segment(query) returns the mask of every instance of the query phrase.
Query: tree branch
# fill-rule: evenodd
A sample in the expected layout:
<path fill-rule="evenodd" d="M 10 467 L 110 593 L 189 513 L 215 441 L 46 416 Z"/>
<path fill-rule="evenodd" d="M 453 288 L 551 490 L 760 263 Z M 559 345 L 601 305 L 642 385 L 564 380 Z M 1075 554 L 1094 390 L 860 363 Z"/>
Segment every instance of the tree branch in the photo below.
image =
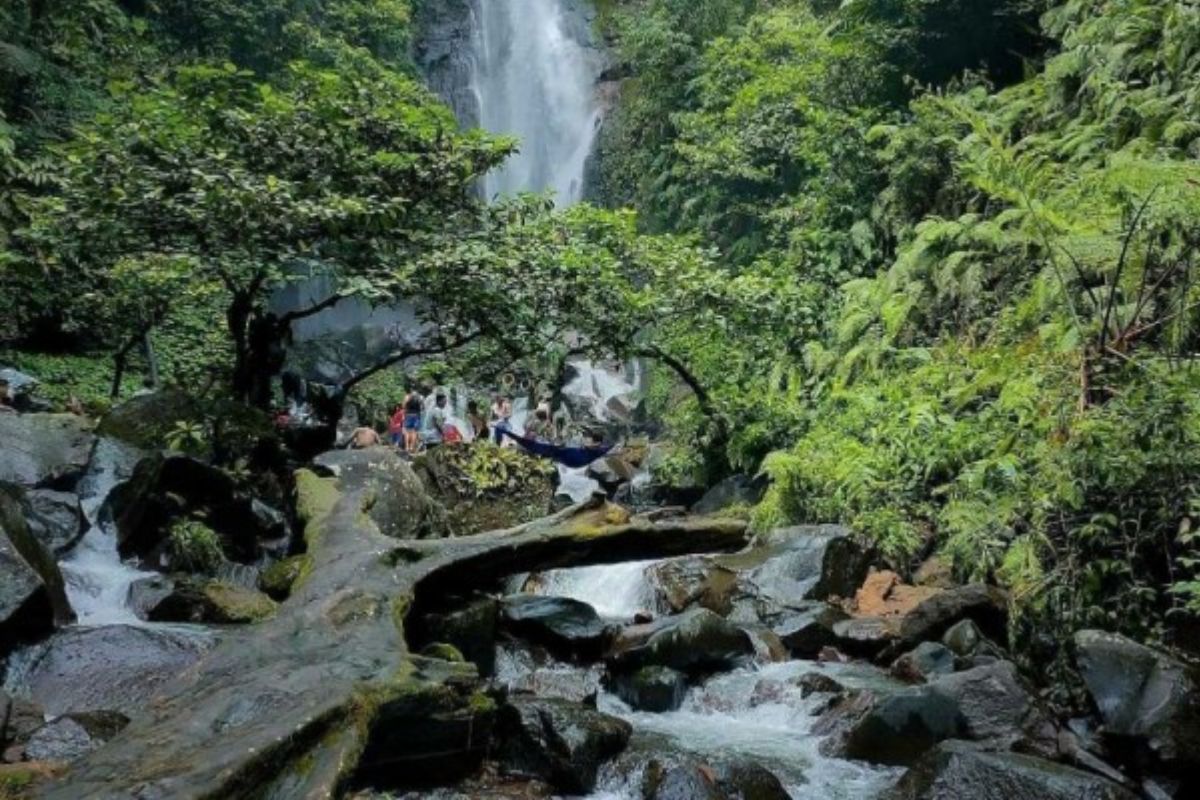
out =
<path fill-rule="evenodd" d="M 438 355 L 457 349 L 481 337 L 483 331 L 477 331 L 470 334 L 465 334 L 449 342 L 424 346 L 405 348 L 394 351 L 381 359 L 371 366 L 349 378 L 339 386 L 343 394 L 347 393 L 360 383 L 389 367 L 413 357 L 425 355 Z"/>

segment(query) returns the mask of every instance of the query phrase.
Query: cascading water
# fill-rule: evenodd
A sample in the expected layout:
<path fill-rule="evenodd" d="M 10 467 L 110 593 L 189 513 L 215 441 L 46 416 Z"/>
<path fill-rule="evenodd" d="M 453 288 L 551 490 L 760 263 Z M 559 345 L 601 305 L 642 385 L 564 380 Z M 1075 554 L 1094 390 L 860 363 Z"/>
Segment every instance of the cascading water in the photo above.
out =
<path fill-rule="evenodd" d="M 601 117 L 596 95 L 596 86 L 602 66 L 598 51 L 591 44 L 590 26 L 577 7 L 568 8 L 566 0 L 483 0 L 475 43 L 473 86 L 478 98 L 481 126 L 491 132 L 512 135 L 520 139 L 520 152 L 484 181 L 488 197 L 552 190 L 560 207 L 573 204 L 582 198 L 584 168 Z"/>
<path fill-rule="evenodd" d="M 127 605 L 129 589 L 133 582 L 150 574 L 124 563 L 118 552 L 116 535 L 102 513 L 104 501 L 117 484 L 129 478 L 141 454 L 136 449 L 109 439 L 101 439 L 98 443 L 88 470 L 80 482 L 79 491 L 81 502 L 89 527 L 81 541 L 61 563 L 69 601 L 81 625 L 144 624 Z"/>

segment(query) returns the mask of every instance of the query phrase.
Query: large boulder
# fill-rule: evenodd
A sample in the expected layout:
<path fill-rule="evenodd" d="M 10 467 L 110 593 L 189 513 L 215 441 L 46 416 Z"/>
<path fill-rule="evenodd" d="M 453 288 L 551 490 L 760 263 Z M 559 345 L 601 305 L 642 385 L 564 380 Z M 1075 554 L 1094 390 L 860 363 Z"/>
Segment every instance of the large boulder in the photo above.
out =
<path fill-rule="evenodd" d="M 68 414 L 0 414 L 0 482 L 6 482 L 29 488 L 46 488 L 70 490 L 81 476 L 87 465 L 95 440 L 92 423 L 85 418 Z"/>
<path fill-rule="evenodd" d="M 37 489 L 25 492 L 24 501 L 26 517 L 31 533 L 49 550 L 57 556 L 62 556 L 74 547 L 84 535 L 87 525 L 79 497 L 74 494 L 47 489 Z"/>
<path fill-rule="evenodd" d="M 147 451 L 158 451 L 167 448 L 173 433 L 183 426 L 198 427 L 204 430 L 203 444 L 195 444 L 188 454 L 228 464 L 244 458 L 256 470 L 278 466 L 281 456 L 278 435 L 270 417 L 261 410 L 231 400 L 206 398 L 181 390 L 170 389 L 136 396 L 114 407 L 100 422 L 98 429 L 100 435 L 113 438 Z M 210 424 L 210 420 L 217 420 L 220 424 Z"/>
<path fill-rule="evenodd" d="M 1099 775 L 1024 754 L 990 751 L 976 744 L 958 741 L 947 741 L 939 744 L 918 761 L 885 796 L 887 800 L 1134 800 L 1138 796 Z"/>
<path fill-rule="evenodd" d="M 1075 634 L 1076 661 L 1089 693 L 1102 720 L 1104 734 L 1111 739 L 1118 750 L 1133 758 L 1160 762 L 1174 771 L 1200 770 L 1200 670 L 1165 653 L 1142 645 L 1122 636 L 1095 630 L 1084 630 Z"/>
<path fill-rule="evenodd" d="M 902 651 L 914 646 L 922 641 L 939 639 L 958 622 L 967 619 L 971 619 L 985 636 L 1002 641 L 1006 638 L 1007 612 L 1007 598 L 1003 590 L 982 584 L 971 584 L 940 591 L 924 600 L 902 618 L 898 626 L 895 647 Z"/>
<path fill-rule="evenodd" d="M 521 594 L 505 597 L 500 602 L 500 615 L 501 629 L 511 635 L 545 647 L 557 657 L 582 660 L 593 660 L 600 657 L 610 637 L 610 630 L 594 609 L 586 603 L 568 598 Z"/>
<path fill-rule="evenodd" d="M 859 692 L 847 697 L 828 712 L 824 722 L 819 721 L 814 731 L 834 734 L 821 743 L 820 750 L 827 755 L 890 765 L 910 765 L 939 742 L 964 735 L 967 727 L 958 705 L 953 697 L 930 684 L 880 695 L 868 692 Z"/>
<path fill-rule="evenodd" d="M 153 629 L 119 625 L 96 628 L 75 627 L 62 631 L 37 647 L 22 679 L 22 687 L 49 715 L 98 711 L 115 711 L 131 717 L 146 710 L 151 697 L 198 660 L 214 643 L 212 636 L 204 633 Z"/>
<path fill-rule="evenodd" d="M 1019 678 L 1015 665 L 1005 660 L 941 677 L 931 681 L 931 686 L 953 698 L 957 704 L 964 724 L 963 738 L 985 741 L 1003 749 L 1014 749 L 1054 758 L 1058 755 L 1058 731 L 1049 712 L 1040 704 Z"/>
<path fill-rule="evenodd" d="M 369 450 L 351 450 L 331 451 L 318 456 L 314 462 L 317 469 L 327 474 L 340 477 L 344 480 L 357 480 L 356 475 L 366 482 L 369 495 L 366 505 L 368 516 L 378 530 L 386 536 L 398 539 L 419 539 L 444 537 L 450 532 L 445 511 L 412 465 L 389 448 L 377 448 Z"/>
<path fill-rule="evenodd" d="M 444 506 L 448 515 L 448 529 L 451 535 L 459 536 L 512 527 L 545 516 L 550 508 L 557 473 L 549 462 L 509 448 L 501 448 L 486 444 L 472 445 L 442 445 L 416 458 L 412 466 L 431 496 Z"/>
<path fill-rule="evenodd" d="M 617 654 L 611 659 L 616 670 L 632 670 L 651 665 L 665 666 L 691 674 L 729 669 L 754 654 L 753 642 L 745 631 L 707 609 L 695 609 L 663 621 L 644 643 Z"/>
<path fill-rule="evenodd" d="M 21 492 L 15 487 L 0 484 L 0 655 L 6 653 L 19 643 L 45 635 L 55 628 L 73 621 L 74 617 L 66 597 L 63 577 L 51 552 L 33 536 L 26 521 L 20 500 Z"/>
<path fill-rule="evenodd" d="M 559 699 L 513 696 L 502 710 L 498 732 L 498 760 L 506 772 L 527 777 L 544 779 L 562 793 L 586 794 L 594 790 L 598 771 L 604 762 L 620 753 L 628 743 L 632 730 L 629 723 L 587 707 Z"/>
<path fill-rule="evenodd" d="M 753 546 L 745 555 L 745 580 L 757 594 L 789 603 L 801 598 L 824 599 L 834 596 L 844 597 L 852 594 L 865 576 L 874 556 L 874 550 L 845 527 L 834 525 L 803 525 L 777 529 L 760 534 Z"/>

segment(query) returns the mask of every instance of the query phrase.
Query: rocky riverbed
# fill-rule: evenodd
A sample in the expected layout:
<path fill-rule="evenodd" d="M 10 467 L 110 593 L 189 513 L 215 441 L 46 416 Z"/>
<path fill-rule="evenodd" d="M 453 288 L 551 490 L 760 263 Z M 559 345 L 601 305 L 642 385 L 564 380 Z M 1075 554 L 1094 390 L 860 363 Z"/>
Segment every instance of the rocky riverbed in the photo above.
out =
<path fill-rule="evenodd" d="M 870 545 L 838 526 L 803 526 L 756 533 L 726 507 L 741 495 L 724 490 L 701 503 L 709 516 L 667 510 L 638 515 L 601 497 L 548 516 L 553 490 L 548 473 L 505 455 L 503 476 L 472 489 L 468 454 L 410 465 L 386 449 L 325 454 L 287 478 L 231 475 L 202 456 L 162 453 L 74 417 L 25 413 L 1 418 L 6 445 L 0 456 L 0 648 L 6 669 L 0 700 L 0 795 L 58 798 L 583 797 L 609 800 L 707 798 L 1183 798 L 1200 761 L 1200 690 L 1195 669 L 1177 657 L 1100 631 L 1080 631 L 1073 652 L 1092 712 L 1065 716 L 1005 650 L 1007 598 L 990 586 L 953 584 L 934 564 L 903 580 Z"/>

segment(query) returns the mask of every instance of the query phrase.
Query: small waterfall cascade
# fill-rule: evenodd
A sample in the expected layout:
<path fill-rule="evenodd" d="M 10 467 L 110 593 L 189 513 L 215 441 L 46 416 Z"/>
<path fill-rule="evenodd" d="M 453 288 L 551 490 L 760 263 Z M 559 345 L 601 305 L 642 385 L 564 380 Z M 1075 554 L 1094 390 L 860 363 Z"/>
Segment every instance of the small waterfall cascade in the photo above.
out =
<path fill-rule="evenodd" d="M 656 562 L 652 561 L 638 561 L 573 569 L 557 570 L 543 573 L 537 581 L 536 593 L 549 596 L 567 597 L 590 604 L 601 616 L 614 619 L 629 620 L 641 612 L 658 612 L 655 591 L 646 577 L 646 570 Z"/>
<path fill-rule="evenodd" d="M 600 53 L 592 44 L 592 29 L 579 4 L 565 0 L 482 0 L 474 41 L 472 87 L 478 99 L 481 127 L 491 132 L 518 137 L 521 151 L 484 181 L 487 197 L 553 190 L 558 206 L 569 206 L 582 198 L 584 169 L 602 114 L 595 90 L 603 65 Z"/>
<path fill-rule="evenodd" d="M 89 527 L 81 541 L 60 564 L 65 579 L 68 598 L 77 615 L 79 624 L 91 626 L 125 624 L 144 625 L 128 607 L 127 600 L 131 583 L 154 573 L 144 572 L 124 562 L 119 555 L 116 535 L 111 520 L 106 518 L 104 504 L 113 488 L 130 477 L 141 455 L 137 449 L 113 440 L 101 439 L 97 444 L 90 465 L 79 486 L 81 502 Z"/>

